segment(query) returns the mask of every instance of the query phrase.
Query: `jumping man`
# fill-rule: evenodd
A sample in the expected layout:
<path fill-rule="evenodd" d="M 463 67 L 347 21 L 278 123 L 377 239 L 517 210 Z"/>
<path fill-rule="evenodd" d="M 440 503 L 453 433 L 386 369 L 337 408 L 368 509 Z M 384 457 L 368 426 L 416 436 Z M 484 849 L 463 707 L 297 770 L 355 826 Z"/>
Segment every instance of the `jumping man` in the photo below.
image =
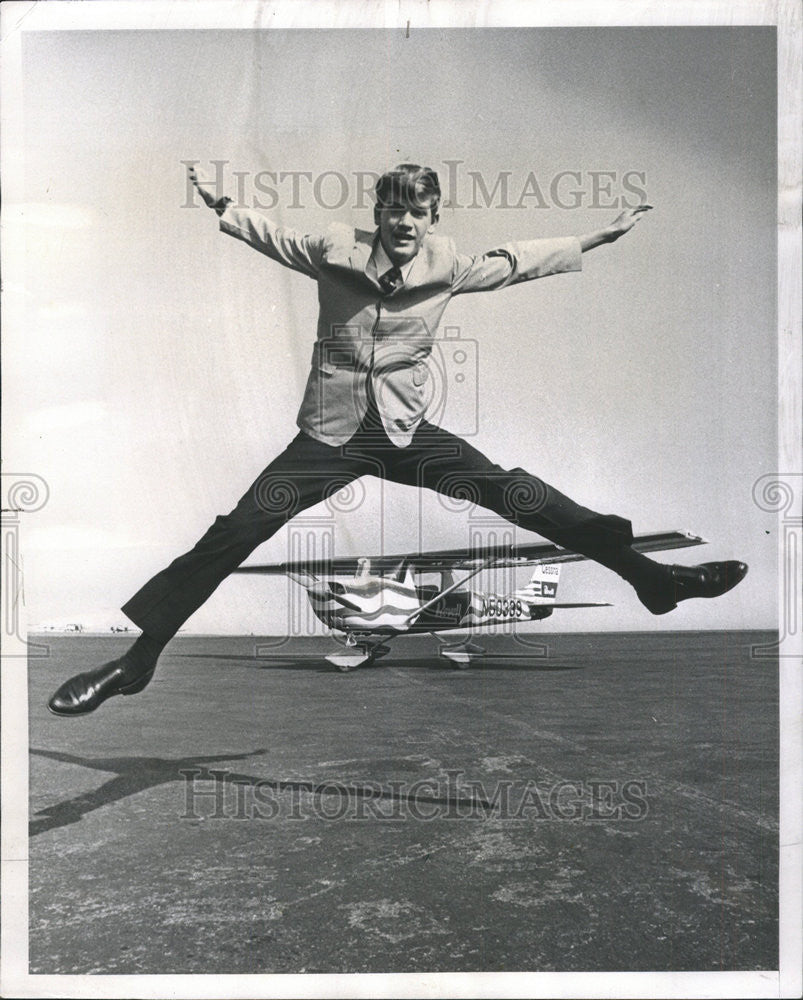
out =
<path fill-rule="evenodd" d="M 113 695 L 133 695 L 147 687 L 164 646 L 232 571 L 291 518 L 365 474 L 474 501 L 515 524 L 608 567 L 631 584 L 643 605 L 655 615 L 666 614 L 687 598 L 717 598 L 743 580 L 748 566 L 736 561 L 687 566 L 659 564 L 634 550 L 631 522 L 585 508 L 521 468 L 505 471 L 464 440 L 426 421 L 428 364 L 437 325 L 452 296 L 469 292 L 493 291 L 548 275 L 580 270 L 582 254 L 626 235 L 652 207 L 646 204 L 622 212 L 609 226 L 583 236 L 508 243 L 478 256 L 459 254 L 451 240 L 435 235 L 441 194 L 437 174 L 429 168 L 403 163 L 377 181 L 373 233 L 337 224 L 321 234 L 303 235 L 280 227 L 256 212 L 236 207 L 229 198 L 217 199 L 190 169 L 190 176 L 206 205 L 218 214 L 220 230 L 317 282 L 320 311 L 310 373 L 298 417 L 299 433 L 259 476 L 228 515 L 218 517 L 195 546 L 154 577 L 122 607 L 124 612 L 143 632 L 123 657 L 67 680 L 49 700 L 50 711 L 65 716 L 88 714 Z"/>

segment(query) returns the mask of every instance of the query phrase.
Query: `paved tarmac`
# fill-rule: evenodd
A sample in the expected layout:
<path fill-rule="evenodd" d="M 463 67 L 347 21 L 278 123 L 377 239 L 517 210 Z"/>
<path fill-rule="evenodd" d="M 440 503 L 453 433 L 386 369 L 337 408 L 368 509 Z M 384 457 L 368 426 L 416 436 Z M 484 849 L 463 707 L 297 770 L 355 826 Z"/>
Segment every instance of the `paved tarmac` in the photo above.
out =
<path fill-rule="evenodd" d="M 34 973 L 187 973 L 673 970 L 750 970 L 778 968 L 778 660 L 751 657 L 751 646 L 772 642 L 770 633 L 707 632 L 528 636 L 548 644 L 545 656 L 504 636 L 482 639 L 492 656 L 462 672 L 439 659 L 434 639 L 410 636 L 375 666 L 342 676 L 321 661 L 328 639 L 295 640 L 279 647 L 255 637 L 180 637 L 170 645 L 148 690 L 137 696 L 113 699 L 87 718 L 64 720 L 46 712 L 46 697 L 70 674 L 121 653 L 129 637 L 46 636 L 52 655 L 30 662 L 30 971 Z"/>

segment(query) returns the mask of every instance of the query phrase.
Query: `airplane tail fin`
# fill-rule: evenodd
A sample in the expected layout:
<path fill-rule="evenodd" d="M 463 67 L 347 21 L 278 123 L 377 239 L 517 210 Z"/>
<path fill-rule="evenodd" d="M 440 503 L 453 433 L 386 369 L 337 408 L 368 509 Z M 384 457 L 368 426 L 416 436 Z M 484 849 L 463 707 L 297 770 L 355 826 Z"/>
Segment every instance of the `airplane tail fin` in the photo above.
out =
<path fill-rule="evenodd" d="M 556 601 L 561 565 L 545 563 L 536 566 L 529 582 L 526 586 L 515 593 L 515 597 L 531 605 L 553 606 Z"/>

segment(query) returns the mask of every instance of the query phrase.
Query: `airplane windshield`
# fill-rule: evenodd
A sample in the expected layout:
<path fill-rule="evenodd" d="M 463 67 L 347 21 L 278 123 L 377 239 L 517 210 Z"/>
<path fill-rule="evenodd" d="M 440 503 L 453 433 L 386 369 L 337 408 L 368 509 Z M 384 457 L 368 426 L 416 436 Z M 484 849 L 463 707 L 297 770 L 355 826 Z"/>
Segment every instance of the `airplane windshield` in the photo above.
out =
<path fill-rule="evenodd" d="M 406 563 L 403 559 L 400 563 L 395 566 L 389 567 L 384 566 L 376 569 L 376 575 L 388 579 L 398 582 L 403 582 L 406 568 Z"/>

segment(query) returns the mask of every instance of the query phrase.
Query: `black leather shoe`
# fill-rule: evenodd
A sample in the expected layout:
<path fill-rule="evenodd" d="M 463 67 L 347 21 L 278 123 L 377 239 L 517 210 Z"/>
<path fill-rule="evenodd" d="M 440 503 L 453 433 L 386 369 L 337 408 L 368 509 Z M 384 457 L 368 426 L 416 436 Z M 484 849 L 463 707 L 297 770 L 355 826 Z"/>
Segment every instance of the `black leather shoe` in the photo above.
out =
<path fill-rule="evenodd" d="M 155 666 L 143 673 L 138 674 L 123 657 L 109 662 L 95 670 L 77 675 L 65 682 L 54 694 L 48 703 L 49 710 L 56 715 L 65 716 L 75 716 L 91 713 L 109 698 L 116 695 L 130 695 L 142 691 L 150 681 L 155 671 Z"/>
<path fill-rule="evenodd" d="M 655 615 L 662 615 L 674 610 L 681 601 L 691 598 L 711 598 L 721 596 L 735 587 L 746 575 L 749 566 L 739 561 L 727 561 L 702 564 L 695 566 L 672 565 L 665 567 L 666 571 L 659 579 L 636 589 L 639 600 Z"/>

